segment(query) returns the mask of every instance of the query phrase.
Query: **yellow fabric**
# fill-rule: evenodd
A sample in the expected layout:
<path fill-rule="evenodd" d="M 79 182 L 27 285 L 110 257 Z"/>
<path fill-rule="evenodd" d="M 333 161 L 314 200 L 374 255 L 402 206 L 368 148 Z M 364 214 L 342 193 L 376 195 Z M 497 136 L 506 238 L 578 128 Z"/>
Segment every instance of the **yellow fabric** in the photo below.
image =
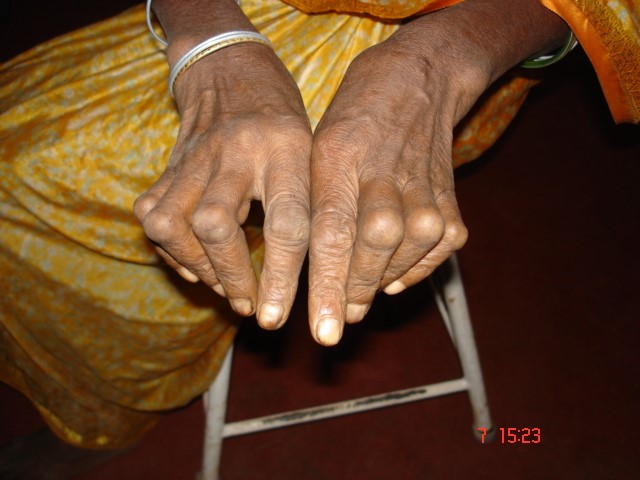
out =
<path fill-rule="evenodd" d="M 152 185 L 163 170 L 177 134 L 179 119 L 167 89 L 168 66 L 164 55 L 147 32 L 142 5 L 116 17 L 40 45 L 0 66 L 0 290 L 0 378 L 28 396 L 52 428 L 68 442 L 91 448 L 117 448 L 133 443 L 156 421 L 158 413 L 184 405 L 209 387 L 235 331 L 236 319 L 218 297 L 203 286 L 187 284 L 165 267 L 155 254 L 131 212 L 134 199 Z M 366 48 L 387 38 L 398 28 L 399 22 L 377 20 L 371 16 L 330 13 L 309 15 L 276 0 L 243 0 L 243 8 L 256 27 L 271 39 L 278 54 L 299 84 L 312 124 L 316 125 L 334 94 L 351 59 Z M 453 153 L 455 165 L 473 160 L 492 144 L 512 120 L 533 82 L 522 78 L 506 77 L 479 102 L 473 113 L 457 128 Z M 261 264 L 262 244 L 259 228 L 247 226 L 256 266 Z M 422 10 L 426 3 L 397 0 Z"/>
<path fill-rule="evenodd" d="M 543 4 L 562 17 L 574 32 L 593 65 L 598 76 L 613 117 L 618 122 L 640 122 L 640 0 L 539 0 Z"/>
<path fill-rule="evenodd" d="M 423 0 L 421 1 L 413 0 L 301 0 L 284 0 L 304 12 L 313 13 L 332 12 L 365 14 L 384 19 L 404 19 L 419 14 L 425 14 L 459 3 L 464 0 Z"/>

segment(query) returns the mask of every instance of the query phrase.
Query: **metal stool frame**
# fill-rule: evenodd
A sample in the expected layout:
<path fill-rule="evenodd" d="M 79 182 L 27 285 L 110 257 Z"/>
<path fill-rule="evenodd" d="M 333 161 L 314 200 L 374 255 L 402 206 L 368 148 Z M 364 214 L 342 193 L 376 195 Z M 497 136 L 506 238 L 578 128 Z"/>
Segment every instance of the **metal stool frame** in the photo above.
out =
<path fill-rule="evenodd" d="M 440 313 L 460 359 L 463 376 L 457 379 L 340 402 L 229 423 L 225 423 L 227 397 L 229 388 L 233 346 L 227 353 L 219 373 L 205 396 L 206 421 L 202 470 L 198 475 L 198 480 L 217 480 L 223 439 L 236 436 L 376 409 L 467 391 L 474 416 L 473 433 L 479 441 L 483 436 L 485 441 L 492 437 L 493 425 L 490 415 L 478 356 L 465 295 L 457 259 L 454 255 L 429 278 Z"/>

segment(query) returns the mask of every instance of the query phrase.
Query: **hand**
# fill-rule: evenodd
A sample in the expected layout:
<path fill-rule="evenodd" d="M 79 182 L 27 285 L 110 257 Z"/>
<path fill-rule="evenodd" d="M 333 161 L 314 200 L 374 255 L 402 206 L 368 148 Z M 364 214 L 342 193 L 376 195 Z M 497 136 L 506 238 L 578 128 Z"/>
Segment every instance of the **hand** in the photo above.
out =
<path fill-rule="evenodd" d="M 165 172 L 155 184 L 135 202 L 134 211 L 149 238 L 156 244 L 158 253 L 184 278 L 191 281 L 201 280 L 218 293 L 227 297 L 233 309 L 240 315 L 250 315 L 257 311 L 258 320 L 263 327 L 276 328 L 284 322 L 289 313 L 297 287 L 300 269 L 307 251 L 309 227 L 309 161 L 311 145 L 311 132 L 298 89 L 287 71 L 271 50 L 261 45 L 248 43 L 231 46 L 204 58 L 188 69 L 176 82 L 175 95 L 181 118 L 180 132 Z M 241 226 L 247 217 L 253 199 L 261 200 L 265 213 L 264 231 L 265 259 L 259 285 L 251 263 L 247 243 Z"/>
<path fill-rule="evenodd" d="M 546 22 L 558 31 L 548 38 L 538 30 L 533 35 L 512 20 L 520 17 L 537 25 L 544 24 L 544 8 L 532 0 L 467 0 L 462 4 L 418 19 L 404 26 L 388 40 L 364 52 L 351 64 L 339 89 L 316 131 L 311 162 L 312 208 L 309 284 L 309 315 L 312 335 L 320 344 L 333 345 L 339 341 L 345 323 L 358 322 L 365 316 L 377 291 L 395 294 L 422 280 L 466 242 L 467 234 L 455 198 L 451 154 L 453 129 L 493 80 L 517 62 L 561 39 L 561 22 Z"/>
<path fill-rule="evenodd" d="M 377 291 L 383 288 L 389 293 L 397 293 L 424 278 L 453 252 L 465 243 L 466 233 L 455 199 L 451 161 L 452 132 L 455 120 L 456 101 L 448 95 L 448 83 L 439 72 L 426 74 L 408 58 L 396 55 L 387 43 L 366 51 L 352 63 L 336 96 L 317 129 L 312 155 L 312 231 L 310 248 L 309 307 L 312 334 L 319 343 L 329 345 L 338 343 L 344 322 L 358 322 L 366 314 Z"/>

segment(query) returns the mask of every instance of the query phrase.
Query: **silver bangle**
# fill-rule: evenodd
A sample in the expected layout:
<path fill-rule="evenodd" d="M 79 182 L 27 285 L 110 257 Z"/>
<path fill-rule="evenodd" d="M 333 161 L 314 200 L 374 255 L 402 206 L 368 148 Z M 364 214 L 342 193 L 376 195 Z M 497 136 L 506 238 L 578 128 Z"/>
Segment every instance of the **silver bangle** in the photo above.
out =
<path fill-rule="evenodd" d="M 151 20 L 152 14 L 151 10 L 152 0 L 147 0 L 146 5 L 146 22 L 150 33 L 156 41 L 166 48 L 168 46 L 168 42 L 162 38 L 156 33 Z M 241 0 L 235 0 L 239 6 Z"/>
<path fill-rule="evenodd" d="M 169 90 L 172 97 L 174 96 L 174 87 L 177 80 L 186 70 L 198 61 L 214 52 L 231 45 L 250 42 L 262 44 L 272 48 L 270 41 L 263 35 L 253 31 L 231 31 L 210 38 L 197 45 L 180 58 L 171 69 L 169 77 Z"/>

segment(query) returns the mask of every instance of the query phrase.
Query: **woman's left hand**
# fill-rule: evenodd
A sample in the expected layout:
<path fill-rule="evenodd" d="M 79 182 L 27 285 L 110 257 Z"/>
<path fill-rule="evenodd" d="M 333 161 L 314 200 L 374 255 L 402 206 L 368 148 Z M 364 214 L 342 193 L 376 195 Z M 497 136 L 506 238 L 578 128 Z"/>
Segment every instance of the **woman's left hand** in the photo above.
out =
<path fill-rule="evenodd" d="M 367 312 L 376 293 L 381 289 L 390 294 L 395 294 L 422 280 L 466 242 L 467 233 L 456 202 L 452 165 L 452 130 L 496 77 L 521 60 L 549 46 L 554 40 L 538 29 L 532 33 L 512 22 L 513 18 L 525 18 L 533 25 L 549 24 L 557 39 L 561 39 L 563 24 L 534 0 L 468 0 L 461 4 L 420 18 L 403 27 L 388 40 L 364 52 L 352 62 L 338 91 L 315 133 L 311 167 L 311 217 L 309 295 L 309 316 L 312 335 L 320 344 L 333 345 L 339 341 L 344 324 L 360 321 Z"/>

